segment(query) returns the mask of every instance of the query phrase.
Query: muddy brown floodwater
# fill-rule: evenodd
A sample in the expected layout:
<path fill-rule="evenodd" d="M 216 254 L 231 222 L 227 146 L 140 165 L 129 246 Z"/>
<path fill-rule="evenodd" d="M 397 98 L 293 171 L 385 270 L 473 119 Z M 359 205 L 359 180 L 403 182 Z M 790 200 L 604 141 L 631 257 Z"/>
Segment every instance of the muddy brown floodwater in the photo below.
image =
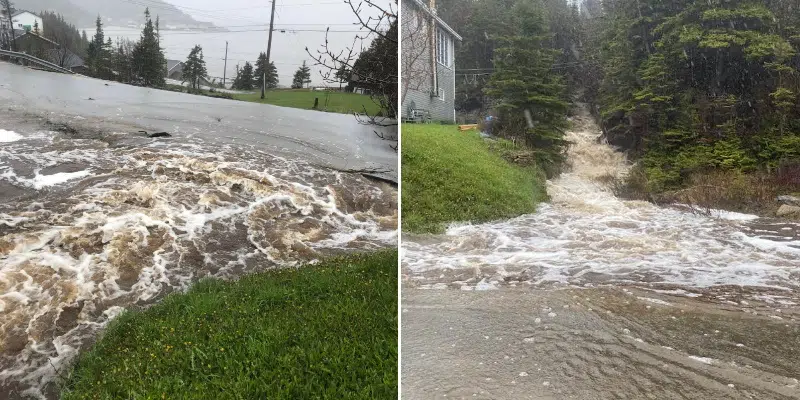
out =
<path fill-rule="evenodd" d="M 624 156 L 598 140 L 600 133 L 583 107 L 574 119 L 575 129 L 568 133 L 570 171 L 547 183 L 551 200 L 532 214 L 485 224 L 454 224 L 442 235 L 404 235 L 402 245 L 402 391 L 404 399 L 800 399 L 800 224 L 717 210 L 694 210 L 681 204 L 667 207 L 616 198 L 606 183 L 609 177 L 622 177 L 629 169 Z"/>
<path fill-rule="evenodd" d="M 32 116 L 0 111 L 0 399 L 35 398 L 57 398 L 57 381 L 80 351 L 90 345 L 107 322 L 125 309 L 147 307 L 171 292 L 185 290 L 198 279 L 210 276 L 231 280 L 246 273 L 288 267 L 327 256 L 397 245 L 397 189 L 357 175 L 316 167 L 304 162 L 275 156 L 273 152 L 255 145 L 223 144 L 185 136 L 155 139 L 129 133 L 137 130 L 94 119 L 76 119 L 72 126 L 51 126 Z"/>

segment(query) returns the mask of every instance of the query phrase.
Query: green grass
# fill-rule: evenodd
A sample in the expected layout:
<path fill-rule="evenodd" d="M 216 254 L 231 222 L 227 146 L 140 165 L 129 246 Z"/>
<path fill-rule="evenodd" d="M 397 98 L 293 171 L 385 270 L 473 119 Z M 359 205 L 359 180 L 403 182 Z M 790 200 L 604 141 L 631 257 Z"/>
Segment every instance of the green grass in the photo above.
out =
<path fill-rule="evenodd" d="M 490 150 L 484 140 L 474 131 L 460 132 L 455 125 L 405 124 L 402 128 L 402 226 L 404 231 L 420 233 L 439 233 L 450 222 L 466 221 L 481 222 L 511 217 L 535 211 L 536 205 L 547 198 L 543 174 L 535 168 L 522 168 L 505 161 L 501 156 Z"/>
<path fill-rule="evenodd" d="M 280 106 L 305 109 L 312 109 L 315 97 L 319 99 L 318 109 L 325 111 L 340 113 L 351 113 L 355 112 L 359 113 L 363 112 L 365 107 L 369 115 L 374 115 L 380 112 L 380 107 L 371 100 L 370 96 L 355 93 L 337 92 L 326 92 L 312 91 L 308 89 L 274 89 L 266 92 L 264 101 L 260 99 L 260 92 L 251 94 L 235 94 L 234 99 L 238 100 L 270 104 Z"/>
<path fill-rule="evenodd" d="M 394 399 L 397 391 L 397 250 L 388 250 L 375 253 L 328 260 L 317 265 L 251 275 L 234 282 L 204 279 L 184 294 L 173 294 L 146 311 L 125 313 L 112 322 L 99 342 L 80 357 L 62 389 L 62 399 L 343 399 Z"/>

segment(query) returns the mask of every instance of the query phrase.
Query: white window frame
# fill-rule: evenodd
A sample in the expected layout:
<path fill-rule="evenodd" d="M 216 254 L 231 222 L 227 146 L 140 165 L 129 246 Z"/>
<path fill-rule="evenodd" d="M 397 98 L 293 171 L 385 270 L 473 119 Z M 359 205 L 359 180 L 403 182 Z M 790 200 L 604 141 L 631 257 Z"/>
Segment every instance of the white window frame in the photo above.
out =
<path fill-rule="evenodd" d="M 437 27 L 436 32 L 436 57 L 438 63 L 448 68 L 452 68 L 453 44 L 450 34 L 446 31 Z"/>

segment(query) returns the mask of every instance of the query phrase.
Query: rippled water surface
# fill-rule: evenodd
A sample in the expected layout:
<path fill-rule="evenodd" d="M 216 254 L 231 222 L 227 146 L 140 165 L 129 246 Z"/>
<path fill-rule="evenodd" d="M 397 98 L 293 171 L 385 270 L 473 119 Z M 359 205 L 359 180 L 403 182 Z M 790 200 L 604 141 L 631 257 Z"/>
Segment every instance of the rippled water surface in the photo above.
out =
<path fill-rule="evenodd" d="M 396 243 L 396 189 L 355 175 L 314 167 L 304 163 L 273 156 L 255 146 L 211 144 L 188 136 L 154 139 L 128 133 L 83 134 L 54 132 L 35 124 L 6 120 L 0 129 L 0 365 L 0 398 L 55 396 L 54 382 L 81 348 L 87 346 L 106 323 L 125 308 L 151 304 L 172 291 L 183 290 L 198 279 L 207 276 L 234 278 L 248 272 L 291 266 L 325 256 L 390 246 Z"/>

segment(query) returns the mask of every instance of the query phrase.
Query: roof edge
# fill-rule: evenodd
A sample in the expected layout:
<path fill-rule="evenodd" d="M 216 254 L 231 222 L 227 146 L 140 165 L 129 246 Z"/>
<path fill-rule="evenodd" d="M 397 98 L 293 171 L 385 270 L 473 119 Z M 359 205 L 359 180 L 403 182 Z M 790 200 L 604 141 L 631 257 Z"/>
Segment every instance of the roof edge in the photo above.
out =
<path fill-rule="evenodd" d="M 422 2 L 422 0 L 413 0 L 414 3 L 419 7 L 426 13 L 434 17 L 438 24 L 442 26 L 446 30 L 454 36 L 458 41 L 462 41 L 464 39 L 445 22 L 439 17 L 435 13 L 428 5 Z"/>

